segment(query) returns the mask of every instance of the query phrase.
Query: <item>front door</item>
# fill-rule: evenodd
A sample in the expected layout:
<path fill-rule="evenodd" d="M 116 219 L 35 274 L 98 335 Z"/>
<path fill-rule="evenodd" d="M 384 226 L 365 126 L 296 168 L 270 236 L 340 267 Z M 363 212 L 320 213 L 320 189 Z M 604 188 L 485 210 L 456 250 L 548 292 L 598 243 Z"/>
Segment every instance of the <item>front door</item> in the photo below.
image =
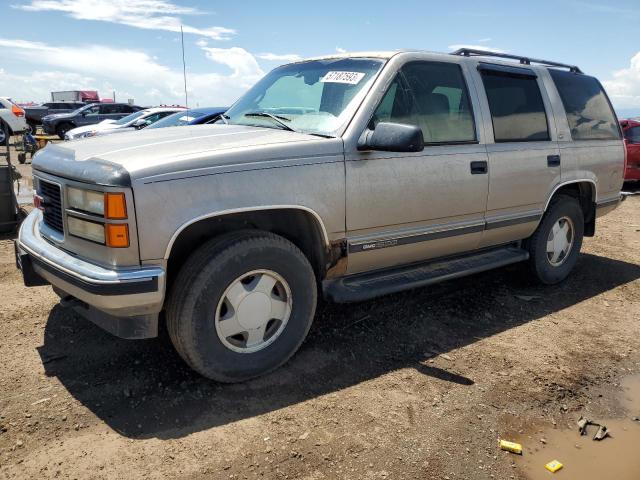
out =
<path fill-rule="evenodd" d="M 349 255 L 348 272 L 352 273 L 404 264 L 476 249 L 482 235 L 488 187 L 486 147 L 478 141 L 474 112 L 479 107 L 471 100 L 461 67 L 457 63 L 416 61 L 405 64 L 394 79 L 374 114 L 368 127 L 372 129 L 381 121 L 416 125 L 422 129 L 425 143 L 424 151 L 417 153 L 399 153 L 375 151 L 346 151 L 346 222 Z"/>

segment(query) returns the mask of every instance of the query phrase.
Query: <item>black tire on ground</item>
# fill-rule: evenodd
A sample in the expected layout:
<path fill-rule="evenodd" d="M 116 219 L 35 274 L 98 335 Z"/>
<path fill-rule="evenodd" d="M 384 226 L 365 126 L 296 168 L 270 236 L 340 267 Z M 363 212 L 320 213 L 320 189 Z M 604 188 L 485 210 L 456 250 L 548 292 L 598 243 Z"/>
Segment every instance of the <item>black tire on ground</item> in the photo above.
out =
<path fill-rule="evenodd" d="M 61 140 L 64 140 L 65 136 L 66 133 L 70 130 L 74 128 L 74 127 L 71 123 L 65 122 L 60 124 L 56 127 L 56 133 Z"/>
<path fill-rule="evenodd" d="M 563 281 L 571 272 L 577 261 L 582 243 L 584 230 L 584 216 L 578 200 L 570 196 L 564 195 L 558 195 L 552 200 L 537 229 L 531 237 L 524 243 L 530 254 L 529 266 L 535 278 L 542 283 L 550 285 Z M 573 227 L 573 242 L 571 248 L 562 263 L 556 266 L 552 264 L 547 254 L 547 242 L 552 228 L 559 220 L 566 217 L 571 220 Z"/>
<path fill-rule="evenodd" d="M 167 329 L 172 342 L 181 357 L 195 370 L 204 376 L 220 382 L 241 382 L 268 373 L 285 363 L 297 350 L 305 339 L 313 320 L 317 299 L 317 288 L 313 270 L 307 258 L 295 245 L 280 236 L 267 232 L 246 230 L 228 234 L 214 239 L 204 244 L 189 257 L 180 270 L 168 298 L 166 312 Z M 273 343 L 253 353 L 236 352 L 224 345 L 216 332 L 215 317 L 218 304 L 226 289 L 238 278 L 244 274 L 261 269 L 270 270 L 280 275 L 288 284 L 291 290 L 291 313 L 284 329 Z"/>

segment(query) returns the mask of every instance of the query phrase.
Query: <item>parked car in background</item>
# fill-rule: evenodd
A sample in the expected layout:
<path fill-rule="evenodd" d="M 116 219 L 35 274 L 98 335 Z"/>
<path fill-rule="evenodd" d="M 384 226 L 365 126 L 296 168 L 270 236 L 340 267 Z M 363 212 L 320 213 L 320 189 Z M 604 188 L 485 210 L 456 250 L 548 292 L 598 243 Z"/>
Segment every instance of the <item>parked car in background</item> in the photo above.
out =
<path fill-rule="evenodd" d="M 640 120 L 622 120 L 620 123 L 623 130 L 624 137 L 627 155 L 627 160 L 625 172 L 625 180 L 629 181 L 631 180 L 636 181 L 640 180 Z"/>
<path fill-rule="evenodd" d="M 204 124 L 218 119 L 220 115 L 224 113 L 229 107 L 202 107 L 204 108 L 189 109 L 185 111 L 173 114 L 159 121 L 148 127 L 153 129 L 177 126 L 195 125 Z"/>
<path fill-rule="evenodd" d="M 65 113 L 71 112 L 87 105 L 85 102 L 47 102 L 40 105 L 30 106 L 24 107 L 26 119 L 32 133 L 35 133 L 37 126 L 42 125 L 42 119 L 46 116 L 54 114 Z"/>
<path fill-rule="evenodd" d="M 130 105 L 126 103 L 94 103 L 82 107 L 72 112 L 59 114 L 48 115 L 42 119 L 43 130 L 48 134 L 54 134 L 58 135 L 60 139 L 64 139 L 66 133 L 70 130 L 79 126 L 96 124 L 106 120 L 118 120 L 130 114 L 140 110 L 143 108 L 134 105 Z"/>
<path fill-rule="evenodd" d="M 131 114 L 116 121 L 106 120 L 94 125 L 88 125 L 69 130 L 65 135 L 65 140 L 76 140 L 82 138 L 86 138 L 142 129 L 154 124 L 160 120 L 177 112 L 181 112 L 185 110 L 183 107 L 157 107 L 138 111 Z"/>
<path fill-rule="evenodd" d="M 19 134 L 28 131 L 28 126 L 25 117 L 25 111 L 11 100 L 9 97 L 0 97 L 0 145 L 4 145 L 8 140 L 5 133 L 4 125 L 8 125 L 9 135 Z"/>
<path fill-rule="evenodd" d="M 22 223 L 16 253 L 27 287 L 50 283 L 65 305 L 125 339 L 157 337 L 161 311 L 175 349 L 189 365 L 206 377 L 225 382 L 243 381 L 268 372 L 285 363 L 301 346 L 314 320 L 318 292 L 334 302 L 355 302 L 524 261 L 533 278 L 546 285 L 556 284 L 568 277 L 579 258 L 583 236 L 595 236 L 597 220 L 620 205 L 624 168 L 624 146 L 621 130 L 601 83 L 575 66 L 505 54 L 466 49 L 447 54 L 413 51 L 333 55 L 280 66 L 265 76 L 212 125 L 159 129 L 47 146 L 33 157 L 33 171 L 36 207 Z"/>

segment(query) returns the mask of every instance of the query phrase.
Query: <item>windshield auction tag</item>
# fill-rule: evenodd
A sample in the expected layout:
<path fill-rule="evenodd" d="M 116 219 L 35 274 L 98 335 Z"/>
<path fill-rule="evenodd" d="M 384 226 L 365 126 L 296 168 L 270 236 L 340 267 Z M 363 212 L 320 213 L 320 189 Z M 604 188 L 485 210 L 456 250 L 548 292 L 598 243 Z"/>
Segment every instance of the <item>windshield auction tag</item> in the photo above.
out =
<path fill-rule="evenodd" d="M 365 75 L 365 73 L 358 72 L 338 71 L 330 71 L 319 81 L 326 83 L 337 83 L 350 84 L 355 85 L 359 83 Z"/>

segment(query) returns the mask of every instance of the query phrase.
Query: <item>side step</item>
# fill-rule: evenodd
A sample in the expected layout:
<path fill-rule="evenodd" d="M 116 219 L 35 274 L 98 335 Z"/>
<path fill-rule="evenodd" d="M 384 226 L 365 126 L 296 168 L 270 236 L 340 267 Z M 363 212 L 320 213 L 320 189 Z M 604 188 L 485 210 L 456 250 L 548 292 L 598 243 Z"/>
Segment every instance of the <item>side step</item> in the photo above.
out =
<path fill-rule="evenodd" d="M 333 280 L 324 280 L 323 287 L 325 297 L 333 302 L 340 303 L 356 302 L 409 289 L 421 287 L 443 281 L 457 278 L 527 260 L 529 256 L 529 252 L 513 246 L 508 246 L 450 258 L 433 260 L 423 263 L 366 273 L 353 275 Z"/>

